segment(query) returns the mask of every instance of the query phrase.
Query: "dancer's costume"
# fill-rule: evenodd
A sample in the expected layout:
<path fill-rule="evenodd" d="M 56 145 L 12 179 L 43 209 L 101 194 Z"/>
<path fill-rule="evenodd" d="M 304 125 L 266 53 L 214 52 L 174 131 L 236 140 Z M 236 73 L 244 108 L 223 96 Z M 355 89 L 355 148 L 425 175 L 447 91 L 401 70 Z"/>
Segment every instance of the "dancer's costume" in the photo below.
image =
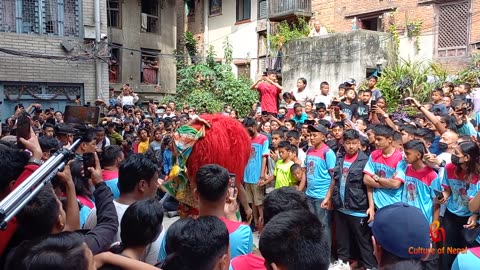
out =
<path fill-rule="evenodd" d="M 241 123 L 236 120 L 226 116 L 220 115 L 208 115 L 203 115 L 192 123 L 182 126 L 174 133 L 172 149 L 173 157 L 173 167 L 164 185 L 168 192 L 180 202 L 179 211 L 180 217 L 186 217 L 194 215 L 198 215 L 198 205 L 194 198 L 193 192 L 195 185 L 195 176 L 199 168 L 207 164 L 217 164 L 226 168 L 229 172 L 236 175 L 237 182 L 243 183 L 244 171 L 250 155 L 251 147 L 251 141 L 249 136 Z"/>

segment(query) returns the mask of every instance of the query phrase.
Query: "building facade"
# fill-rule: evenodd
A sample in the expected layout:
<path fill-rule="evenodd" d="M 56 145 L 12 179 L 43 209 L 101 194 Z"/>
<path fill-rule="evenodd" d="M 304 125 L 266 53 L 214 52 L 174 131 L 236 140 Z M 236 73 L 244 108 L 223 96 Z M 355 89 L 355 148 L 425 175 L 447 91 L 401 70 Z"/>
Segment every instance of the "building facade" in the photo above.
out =
<path fill-rule="evenodd" d="M 176 46 L 177 23 L 176 12 L 176 0 L 106 0 L 108 13 L 107 20 L 109 40 L 111 44 L 111 56 L 109 64 L 109 86 L 118 91 L 123 84 L 129 84 L 140 96 L 145 102 L 151 99 L 155 99 L 166 93 L 174 93 L 176 85 L 176 71 L 174 54 Z"/>
<path fill-rule="evenodd" d="M 108 45 L 105 41 L 101 42 L 95 42 L 94 0 L 42 0 L 36 1 L 0 0 L 0 100 L 2 104 L 2 118 L 12 115 L 14 106 L 19 103 L 29 104 L 33 102 L 41 103 L 44 108 L 52 108 L 62 111 L 65 105 L 75 100 L 78 95 L 85 102 L 108 96 L 108 66 L 103 60 L 100 64 L 100 88 L 97 89 L 95 59 L 108 59 Z M 101 32 L 106 34 L 106 9 L 105 2 L 101 2 L 100 6 Z"/>

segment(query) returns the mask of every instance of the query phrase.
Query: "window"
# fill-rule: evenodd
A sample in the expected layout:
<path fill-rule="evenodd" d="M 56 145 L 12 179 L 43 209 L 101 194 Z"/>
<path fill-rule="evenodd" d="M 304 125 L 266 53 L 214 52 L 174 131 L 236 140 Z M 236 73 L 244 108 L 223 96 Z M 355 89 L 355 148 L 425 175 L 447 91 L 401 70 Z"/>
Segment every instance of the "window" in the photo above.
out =
<path fill-rule="evenodd" d="M 158 84 L 158 66 L 159 68 L 158 59 L 159 51 L 147 49 L 141 49 L 141 83 L 148 84 Z"/>
<path fill-rule="evenodd" d="M 45 34 L 63 36 L 79 36 L 79 0 L 0 0 L 0 31 L 7 32 Z"/>
<path fill-rule="evenodd" d="M 469 32 L 470 32 L 469 25 L 470 14 L 469 13 L 470 5 L 469 1 L 461 1 L 459 2 L 443 4 L 438 6 L 439 13 L 438 26 L 437 53 L 438 57 L 454 57 L 465 56 L 468 54 Z"/>
<path fill-rule="evenodd" d="M 237 13 L 236 20 L 238 21 L 249 20 L 251 17 L 251 0 L 236 0 L 236 7 Z"/>
<path fill-rule="evenodd" d="M 159 10 L 158 1 L 160 0 L 142 0 L 141 5 L 142 5 L 141 22 L 141 31 L 143 32 L 154 33 L 159 33 Z"/>
<path fill-rule="evenodd" d="M 115 44 L 113 44 L 113 48 L 111 48 L 109 63 L 109 83 L 120 83 L 121 81 L 121 45 Z"/>
<path fill-rule="evenodd" d="M 237 77 L 239 78 L 241 77 L 250 78 L 250 64 L 245 62 L 246 63 L 240 63 L 236 64 L 237 70 Z"/>
<path fill-rule="evenodd" d="M 221 15 L 222 13 L 222 0 L 209 0 L 209 14 L 210 16 Z"/>
<path fill-rule="evenodd" d="M 119 0 L 108 0 L 107 3 L 107 11 L 108 9 L 107 16 L 107 20 L 108 26 L 117 28 L 121 28 L 121 14 L 120 12 L 121 8 L 121 4 Z"/>
<path fill-rule="evenodd" d="M 359 25 L 359 28 L 362 29 L 374 31 L 378 31 L 383 32 L 383 26 L 381 16 L 374 16 L 376 17 L 361 18 L 360 17 L 358 21 Z"/>
<path fill-rule="evenodd" d="M 195 12 L 195 0 L 185 0 L 185 3 L 187 11 L 188 16 L 194 16 Z"/>
<path fill-rule="evenodd" d="M 259 1 L 258 6 L 259 4 L 258 11 L 258 19 L 265 19 L 267 14 L 267 1 L 265 0 L 261 0 L 263 1 Z"/>
<path fill-rule="evenodd" d="M 258 55 L 261 56 L 266 56 L 267 54 L 267 39 L 266 32 L 261 32 L 263 33 L 259 33 L 258 42 Z"/>

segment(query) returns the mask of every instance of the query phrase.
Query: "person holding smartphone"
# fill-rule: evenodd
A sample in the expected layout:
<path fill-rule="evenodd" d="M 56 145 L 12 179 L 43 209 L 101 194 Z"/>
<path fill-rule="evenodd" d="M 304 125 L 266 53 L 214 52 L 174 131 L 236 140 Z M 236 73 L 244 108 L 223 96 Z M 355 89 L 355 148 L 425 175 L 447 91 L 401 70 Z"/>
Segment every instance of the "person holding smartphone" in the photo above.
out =
<path fill-rule="evenodd" d="M 258 91 L 260 95 L 260 99 L 262 110 L 267 112 L 271 114 L 277 115 L 278 109 L 278 98 L 281 98 L 281 93 L 283 89 L 276 81 L 277 79 L 277 75 L 275 71 L 271 70 L 266 72 L 267 74 L 258 79 L 255 83 L 251 85 L 250 89 Z"/>

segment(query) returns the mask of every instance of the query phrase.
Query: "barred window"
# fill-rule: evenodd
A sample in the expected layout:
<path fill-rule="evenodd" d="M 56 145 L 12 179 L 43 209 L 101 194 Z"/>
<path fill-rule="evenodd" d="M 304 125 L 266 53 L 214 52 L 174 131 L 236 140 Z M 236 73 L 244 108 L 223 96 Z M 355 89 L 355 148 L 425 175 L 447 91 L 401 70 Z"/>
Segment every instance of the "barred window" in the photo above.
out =
<path fill-rule="evenodd" d="M 121 4 L 119 0 L 108 0 L 107 3 L 107 7 L 108 11 L 107 16 L 107 20 L 108 26 L 114 27 L 117 28 L 121 28 L 121 21 L 122 23 L 121 16 Z"/>
<path fill-rule="evenodd" d="M 34 34 L 44 34 L 62 36 L 79 36 L 79 0 L 0 0 L 0 32 L 10 32 Z"/>
<path fill-rule="evenodd" d="M 141 20 L 141 31 L 144 32 L 160 34 L 159 11 L 159 5 L 158 0 L 142 0 L 141 5 L 142 5 Z"/>
<path fill-rule="evenodd" d="M 466 56 L 468 52 L 467 50 L 468 46 L 469 34 L 470 29 L 469 24 L 470 15 L 469 11 L 470 7 L 470 1 L 461 1 L 458 2 L 442 4 L 438 6 L 439 12 L 439 25 L 437 49 L 438 49 L 438 57 L 453 57 Z"/>

